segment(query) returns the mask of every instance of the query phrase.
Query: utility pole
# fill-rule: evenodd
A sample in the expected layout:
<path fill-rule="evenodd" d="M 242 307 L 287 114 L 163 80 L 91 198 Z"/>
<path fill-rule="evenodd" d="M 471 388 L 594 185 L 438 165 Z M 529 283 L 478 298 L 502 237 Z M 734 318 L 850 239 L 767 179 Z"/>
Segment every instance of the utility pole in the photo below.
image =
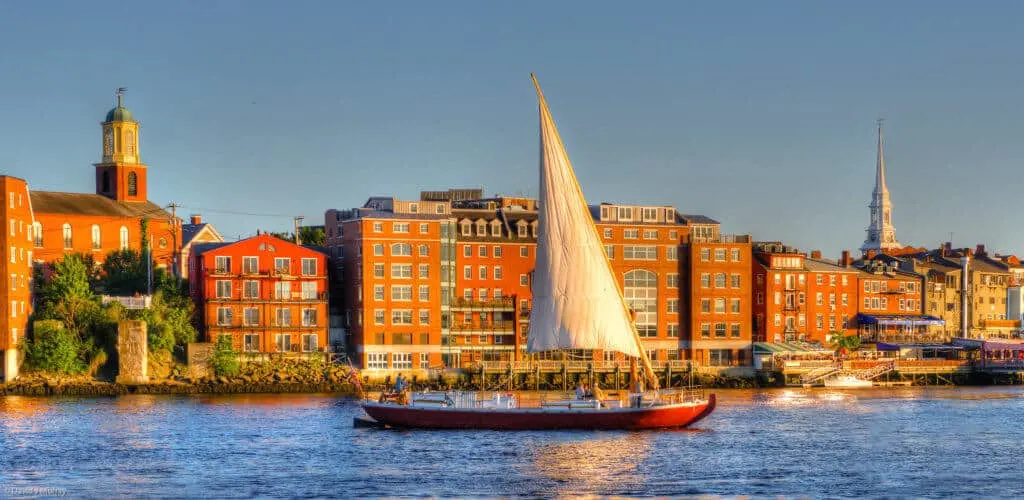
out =
<path fill-rule="evenodd" d="M 296 245 L 301 245 L 301 240 L 299 232 L 300 232 L 300 225 L 304 217 L 302 216 L 294 216 L 294 240 Z"/>
<path fill-rule="evenodd" d="M 178 244 L 178 219 L 176 216 L 176 210 L 180 205 L 172 201 L 169 206 L 171 209 L 172 216 L 170 221 L 170 225 L 172 236 L 172 241 L 173 245 L 172 250 L 172 260 L 173 272 L 179 285 L 180 283 L 181 275 L 178 262 L 180 255 Z"/>

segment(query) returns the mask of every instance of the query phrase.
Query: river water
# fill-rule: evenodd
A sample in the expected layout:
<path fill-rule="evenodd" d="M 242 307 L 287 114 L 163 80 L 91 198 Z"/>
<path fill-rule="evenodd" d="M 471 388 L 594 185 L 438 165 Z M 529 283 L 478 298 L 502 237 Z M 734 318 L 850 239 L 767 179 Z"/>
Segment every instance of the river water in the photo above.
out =
<path fill-rule="evenodd" d="M 1017 387 L 876 389 L 844 392 L 824 390 L 719 391 L 719 408 L 695 430 L 632 432 L 577 432 L 401 431 L 352 428 L 352 418 L 361 413 L 356 401 L 323 395 L 137 396 L 103 399 L 0 398 L 0 497 L 66 493 L 70 497 L 357 497 L 408 496 L 547 497 L 573 495 L 724 495 L 844 497 L 1024 497 L 1021 444 L 1024 389 Z"/>

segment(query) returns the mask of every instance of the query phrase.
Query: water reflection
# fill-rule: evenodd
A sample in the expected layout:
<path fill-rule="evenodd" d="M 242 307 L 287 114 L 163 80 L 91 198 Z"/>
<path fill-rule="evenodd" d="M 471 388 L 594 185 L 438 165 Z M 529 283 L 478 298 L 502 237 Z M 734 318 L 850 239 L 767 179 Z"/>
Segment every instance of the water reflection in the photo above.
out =
<path fill-rule="evenodd" d="M 536 439 L 538 446 L 532 454 L 532 466 L 526 473 L 553 480 L 559 485 L 557 494 L 568 494 L 584 491 L 604 491 L 609 488 L 642 481 L 644 474 L 638 467 L 651 453 L 652 433 L 615 433 L 611 435 L 604 433 L 583 432 L 579 433 L 561 433 Z"/>

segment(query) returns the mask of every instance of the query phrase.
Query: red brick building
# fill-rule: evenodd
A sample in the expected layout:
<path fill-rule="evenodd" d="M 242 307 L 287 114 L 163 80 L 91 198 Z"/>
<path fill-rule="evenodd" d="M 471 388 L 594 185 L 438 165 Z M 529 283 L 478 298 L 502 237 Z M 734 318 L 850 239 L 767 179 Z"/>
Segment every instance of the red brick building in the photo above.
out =
<path fill-rule="evenodd" d="M 924 314 L 924 275 L 901 270 L 896 261 L 889 259 L 859 261 L 861 272 L 859 282 L 859 312 L 857 320 L 858 331 L 862 340 L 892 343 L 911 343 L 919 341 L 919 337 L 927 334 L 929 326 L 941 320 Z"/>
<path fill-rule="evenodd" d="M 197 305 L 200 335 L 207 341 L 214 342 L 221 336 L 231 336 L 235 349 L 244 352 L 262 352 L 266 353 L 323 351 L 327 346 L 327 260 L 324 253 L 264 234 L 239 241 L 228 243 L 202 243 L 193 247 L 189 262 L 190 292 Z"/>
<path fill-rule="evenodd" d="M 716 231 L 703 237 L 691 237 L 689 242 L 684 246 L 686 262 L 687 329 L 689 336 L 687 346 L 687 357 L 702 365 L 719 366 L 748 365 L 751 361 L 752 315 L 751 296 L 752 288 L 751 271 L 752 249 L 751 238 L 745 235 L 723 236 Z"/>
<path fill-rule="evenodd" d="M 0 176 L 0 188 L 3 194 L 3 200 L 0 206 L 0 216 L 7 222 L 0 232 L 0 248 L 4 249 L 4 257 L 0 263 L 0 273 L 6 278 L 0 290 L 0 381 L 12 380 L 17 377 L 21 356 L 18 349 L 18 343 L 25 334 L 28 317 L 31 312 L 32 264 L 33 257 L 32 226 L 33 216 L 27 185 L 24 180 L 6 176 Z"/>

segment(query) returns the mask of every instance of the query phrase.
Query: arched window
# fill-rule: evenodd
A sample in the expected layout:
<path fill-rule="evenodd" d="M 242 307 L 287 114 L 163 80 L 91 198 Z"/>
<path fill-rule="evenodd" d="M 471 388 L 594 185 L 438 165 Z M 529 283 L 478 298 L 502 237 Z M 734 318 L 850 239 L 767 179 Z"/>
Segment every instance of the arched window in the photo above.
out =
<path fill-rule="evenodd" d="M 131 130 L 126 133 L 126 150 L 127 154 L 131 155 L 135 155 L 135 135 Z"/>
<path fill-rule="evenodd" d="M 429 254 L 429 247 L 426 245 L 419 245 L 418 249 L 418 253 L 420 257 L 428 256 Z"/>
<path fill-rule="evenodd" d="M 376 256 L 383 256 L 384 254 L 384 245 L 382 244 L 374 244 L 373 247 L 373 255 Z"/>
<path fill-rule="evenodd" d="M 137 176 L 135 172 L 129 172 L 128 177 L 128 196 L 135 196 L 138 194 L 137 189 Z"/>
<path fill-rule="evenodd" d="M 104 193 L 109 193 L 110 189 L 110 176 L 108 171 L 105 171 L 102 173 L 101 190 Z"/>
<path fill-rule="evenodd" d="M 33 226 L 33 243 L 35 247 L 43 247 L 43 233 L 41 223 L 35 221 L 32 226 Z"/>
<path fill-rule="evenodd" d="M 391 256 L 411 256 L 412 252 L 412 248 L 410 244 L 406 243 L 396 243 L 391 245 Z"/>
<path fill-rule="evenodd" d="M 650 271 L 640 269 L 627 272 L 624 278 L 624 297 L 629 305 L 636 313 L 635 323 L 640 337 L 652 337 L 657 335 L 658 322 L 657 317 L 657 304 L 658 284 L 657 275 Z"/>
<path fill-rule="evenodd" d="M 95 251 L 101 248 L 101 231 L 99 225 L 92 225 L 91 229 L 91 233 L 92 247 Z"/>
<path fill-rule="evenodd" d="M 119 246 L 121 250 L 125 250 L 129 248 L 129 229 L 125 226 L 121 226 L 119 232 Z"/>
<path fill-rule="evenodd" d="M 63 241 L 63 246 L 65 249 L 72 248 L 72 226 L 68 223 L 64 223 L 62 227 Z"/>

